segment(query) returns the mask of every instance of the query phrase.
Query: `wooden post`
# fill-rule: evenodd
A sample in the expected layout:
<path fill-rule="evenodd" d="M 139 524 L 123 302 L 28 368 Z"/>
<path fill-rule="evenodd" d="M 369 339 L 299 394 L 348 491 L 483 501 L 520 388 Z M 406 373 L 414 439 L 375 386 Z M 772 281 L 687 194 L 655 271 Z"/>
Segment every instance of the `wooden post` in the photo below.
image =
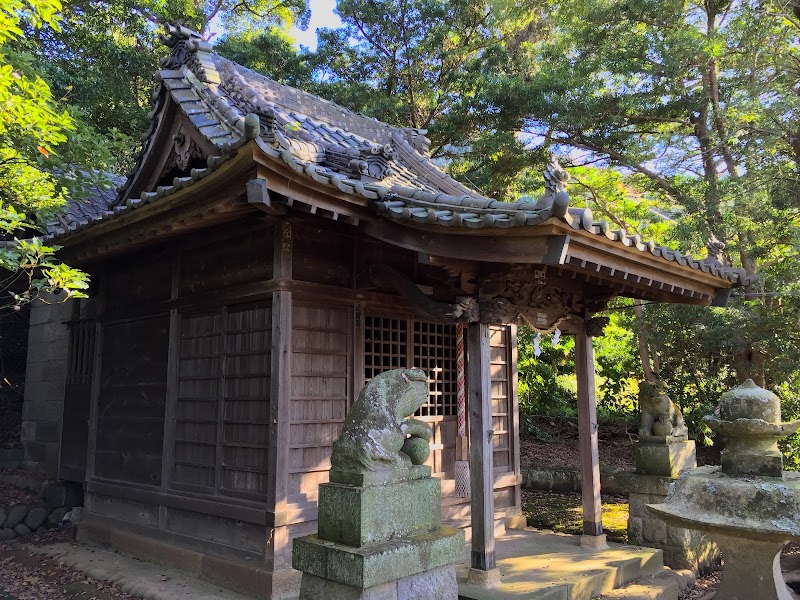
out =
<path fill-rule="evenodd" d="M 601 548 L 605 546 L 601 517 L 602 511 L 601 507 L 598 441 L 598 429 L 596 413 L 595 378 L 595 364 L 592 338 L 583 329 L 575 337 L 575 357 L 577 381 L 579 439 L 580 448 L 583 516 L 583 532 L 582 545 L 597 548 Z"/>
<path fill-rule="evenodd" d="M 499 583 L 499 573 L 496 568 L 494 530 L 493 465 L 490 353 L 490 325 L 482 323 L 469 325 L 467 333 L 467 378 L 470 436 L 471 514 L 472 537 L 471 566 L 468 582 L 485 587 L 492 587 Z"/>
<path fill-rule="evenodd" d="M 522 514 L 521 483 L 520 426 L 518 388 L 518 336 L 517 325 L 510 325 L 508 329 L 509 341 L 509 399 L 512 422 L 512 437 L 511 442 L 514 448 L 512 456 L 514 470 L 517 480 L 514 490 L 514 513 L 519 515 L 514 528 L 518 526 L 524 529 L 527 525 L 526 519 Z M 509 520 L 505 525 L 509 529 Z"/>
<path fill-rule="evenodd" d="M 267 494 L 268 509 L 274 513 L 274 521 L 267 529 L 265 565 L 268 569 L 275 570 L 289 566 L 290 548 L 287 523 L 288 448 L 289 426 L 289 405 L 291 398 L 292 310 L 292 291 L 279 290 L 273 293 L 272 304 L 271 375 L 270 400 L 270 435 L 268 453 L 268 472 L 270 476 Z M 292 279 L 292 231 L 290 223 L 276 224 L 274 231 L 274 247 L 273 280 Z"/>
<path fill-rule="evenodd" d="M 180 334 L 180 315 L 177 308 L 171 308 L 170 312 L 167 369 L 166 397 L 162 459 L 161 490 L 163 494 L 167 494 L 172 480 L 174 465 L 176 410 L 178 391 L 179 356 Z M 177 300 L 179 296 L 180 270 L 180 253 L 175 253 L 173 257 L 171 289 L 170 300 Z M 159 508 L 159 527 L 162 531 L 167 529 L 167 507 L 162 504 Z"/>

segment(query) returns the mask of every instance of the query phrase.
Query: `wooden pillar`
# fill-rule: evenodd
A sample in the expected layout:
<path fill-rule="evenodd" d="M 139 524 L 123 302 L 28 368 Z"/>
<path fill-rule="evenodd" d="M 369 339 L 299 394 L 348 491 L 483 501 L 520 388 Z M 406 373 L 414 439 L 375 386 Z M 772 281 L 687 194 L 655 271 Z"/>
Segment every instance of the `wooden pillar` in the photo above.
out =
<path fill-rule="evenodd" d="M 265 566 L 272 570 L 288 567 L 291 559 L 287 520 L 289 409 L 291 382 L 292 328 L 292 291 L 279 290 L 273 293 L 272 304 L 270 415 L 270 433 L 268 453 L 268 472 L 270 476 L 267 493 L 268 510 L 274 514 L 273 523 L 267 527 Z M 285 223 L 276 224 L 274 231 L 274 247 L 273 280 L 292 279 L 292 225 Z"/>
<path fill-rule="evenodd" d="M 470 582 L 489 587 L 499 578 L 496 568 L 494 530 L 493 461 L 490 355 L 490 325 L 482 323 L 469 325 L 467 332 L 467 377 L 470 436 L 471 510 L 472 540 Z"/>
<path fill-rule="evenodd" d="M 575 336 L 575 357 L 577 381 L 579 438 L 581 465 L 583 520 L 583 535 L 599 537 L 603 535 L 601 516 L 601 508 L 598 442 L 598 429 L 596 413 L 595 378 L 595 364 L 592 338 L 583 330 Z M 590 541 L 584 545 L 592 545 Z"/>
<path fill-rule="evenodd" d="M 168 494 L 169 486 L 173 476 L 175 443 L 176 411 L 179 379 L 180 315 L 177 308 L 171 308 L 169 315 L 169 327 L 167 373 L 166 395 L 162 457 L 161 490 L 162 494 Z M 180 253 L 176 252 L 173 256 L 171 291 L 171 300 L 175 301 L 179 299 L 180 271 Z M 162 531 L 167 529 L 168 508 L 162 504 L 159 508 L 159 527 Z"/>

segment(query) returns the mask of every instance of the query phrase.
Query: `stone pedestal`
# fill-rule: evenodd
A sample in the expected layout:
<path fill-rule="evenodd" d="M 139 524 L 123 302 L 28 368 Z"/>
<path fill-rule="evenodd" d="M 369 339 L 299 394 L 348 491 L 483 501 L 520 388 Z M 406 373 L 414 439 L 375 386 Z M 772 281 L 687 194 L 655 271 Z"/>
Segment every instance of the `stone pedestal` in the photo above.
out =
<path fill-rule="evenodd" d="M 628 535 L 629 543 L 663 550 L 665 564 L 674 569 L 687 569 L 697 572 L 707 569 L 718 561 L 719 549 L 708 537 L 697 531 L 668 524 L 647 510 L 646 504 L 656 504 L 664 502 L 674 481 L 681 473 L 696 467 L 695 441 L 668 442 L 668 438 L 662 438 L 660 442 L 635 443 L 636 474 L 630 476 Z"/>
<path fill-rule="evenodd" d="M 750 598 L 761 600 L 790 600 L 794 598 L 785 582 L 780 563 L 780 554 L 785 545 L 784 540 L 770 541 L 746 539 L 736 536 L 721 535 L 717 533 L 714 538 L 721 548 L 725 559 L 725 567 L 723 579 L 713 600 L 736 600 Z"/>
<path fill-rule="evenodd" d="M 683 472 L 696 467 L 696 449 L 694 440 L 686 440 L 674 441 L 667 438 L 653 438 L 653 441 L 642 441 L 634 443 L 636 471 L 638 474 L 664 476 L 675 479 Z"/>
<path fill-rule="evenodd" d="M 367 485 L 357 486 L 341 482 L 347 478 L 334 476 L 339 482 L 320 485 L 319 498 L 319 534 L 295 540 L 293 550 L 293 567 L 303 572 L 300 600 L 457 600 L 457 584 L 453 565 L 464 556 L 464 531 L 441 526 L 441 495 L 440 480 L 431 478 L 428 467 L 418 468 L 409 476 L 420 478 L 400 481 L 368 480 Z"/>
<path fill-rule="evenodd" d="M 628 540 L 630 544 L 661 549 L 664 556 L 664 563 L 672 569 L 688 569 L 697 573 L 710 567 L 718 561 L 719 550 L 712 540 L 700 532 L 666 523 L 647 510 L 647 504 L 663 503 L 667 497 L 672 481 L 669 477 L 633 475 L 630 478 Z"/>

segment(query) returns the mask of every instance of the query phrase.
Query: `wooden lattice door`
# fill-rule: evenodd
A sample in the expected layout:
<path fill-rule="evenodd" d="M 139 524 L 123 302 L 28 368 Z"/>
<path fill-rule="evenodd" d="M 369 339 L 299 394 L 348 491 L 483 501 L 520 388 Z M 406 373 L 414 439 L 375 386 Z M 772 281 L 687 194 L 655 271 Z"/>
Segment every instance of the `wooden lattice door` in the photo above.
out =
<path fill-rule="evenodd" d="M 95 319 L 85 319 L 69 322 L 69 346 L 67 379 L 66 379 L 59 465 L 59 479 L 83 482 L 85 477 L 87 454 L 89 409 L 91 390 L 91 383 L 94 369 L 96 329 Z"/>
<path fill-rule="evenodd" d="M 457 425 L 457 409 L 456 326 L 419 320 L 408 317 L 367 315 L 364 320 L 364 368 L 365 382 L 384 371 L 397 368 L 417 367 L 422 369 L 428 374 L 430 391 L 428 402 L 419 408 L 416 417 L 430 424 L 433 430 L 432 451 L 427 464 L 432 467 L 432 472 L 443 480 L 442 490 L 444 495 L 451 495 L 454 491 Z"/>

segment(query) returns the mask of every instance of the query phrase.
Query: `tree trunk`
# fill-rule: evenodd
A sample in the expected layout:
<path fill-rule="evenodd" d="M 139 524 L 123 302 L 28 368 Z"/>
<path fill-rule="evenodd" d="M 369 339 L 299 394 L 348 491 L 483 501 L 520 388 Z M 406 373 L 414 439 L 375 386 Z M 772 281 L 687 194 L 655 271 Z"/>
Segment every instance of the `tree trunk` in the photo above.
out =
<path fill-rule="evenodd" d="M 639 351 L 642 366 L 646 380 L 656 384 L 658 373 L 658 367 L 652 366 L 657 363 L 657 355 L 652 353 L 653 360 L 651 363 L 651 353 L 648 342 L 648 331 L 646 323 L 644 319 L 643 306 L 640 300 L 634 300 L 634 308 L 637 326 L 637 332 Z"/>

